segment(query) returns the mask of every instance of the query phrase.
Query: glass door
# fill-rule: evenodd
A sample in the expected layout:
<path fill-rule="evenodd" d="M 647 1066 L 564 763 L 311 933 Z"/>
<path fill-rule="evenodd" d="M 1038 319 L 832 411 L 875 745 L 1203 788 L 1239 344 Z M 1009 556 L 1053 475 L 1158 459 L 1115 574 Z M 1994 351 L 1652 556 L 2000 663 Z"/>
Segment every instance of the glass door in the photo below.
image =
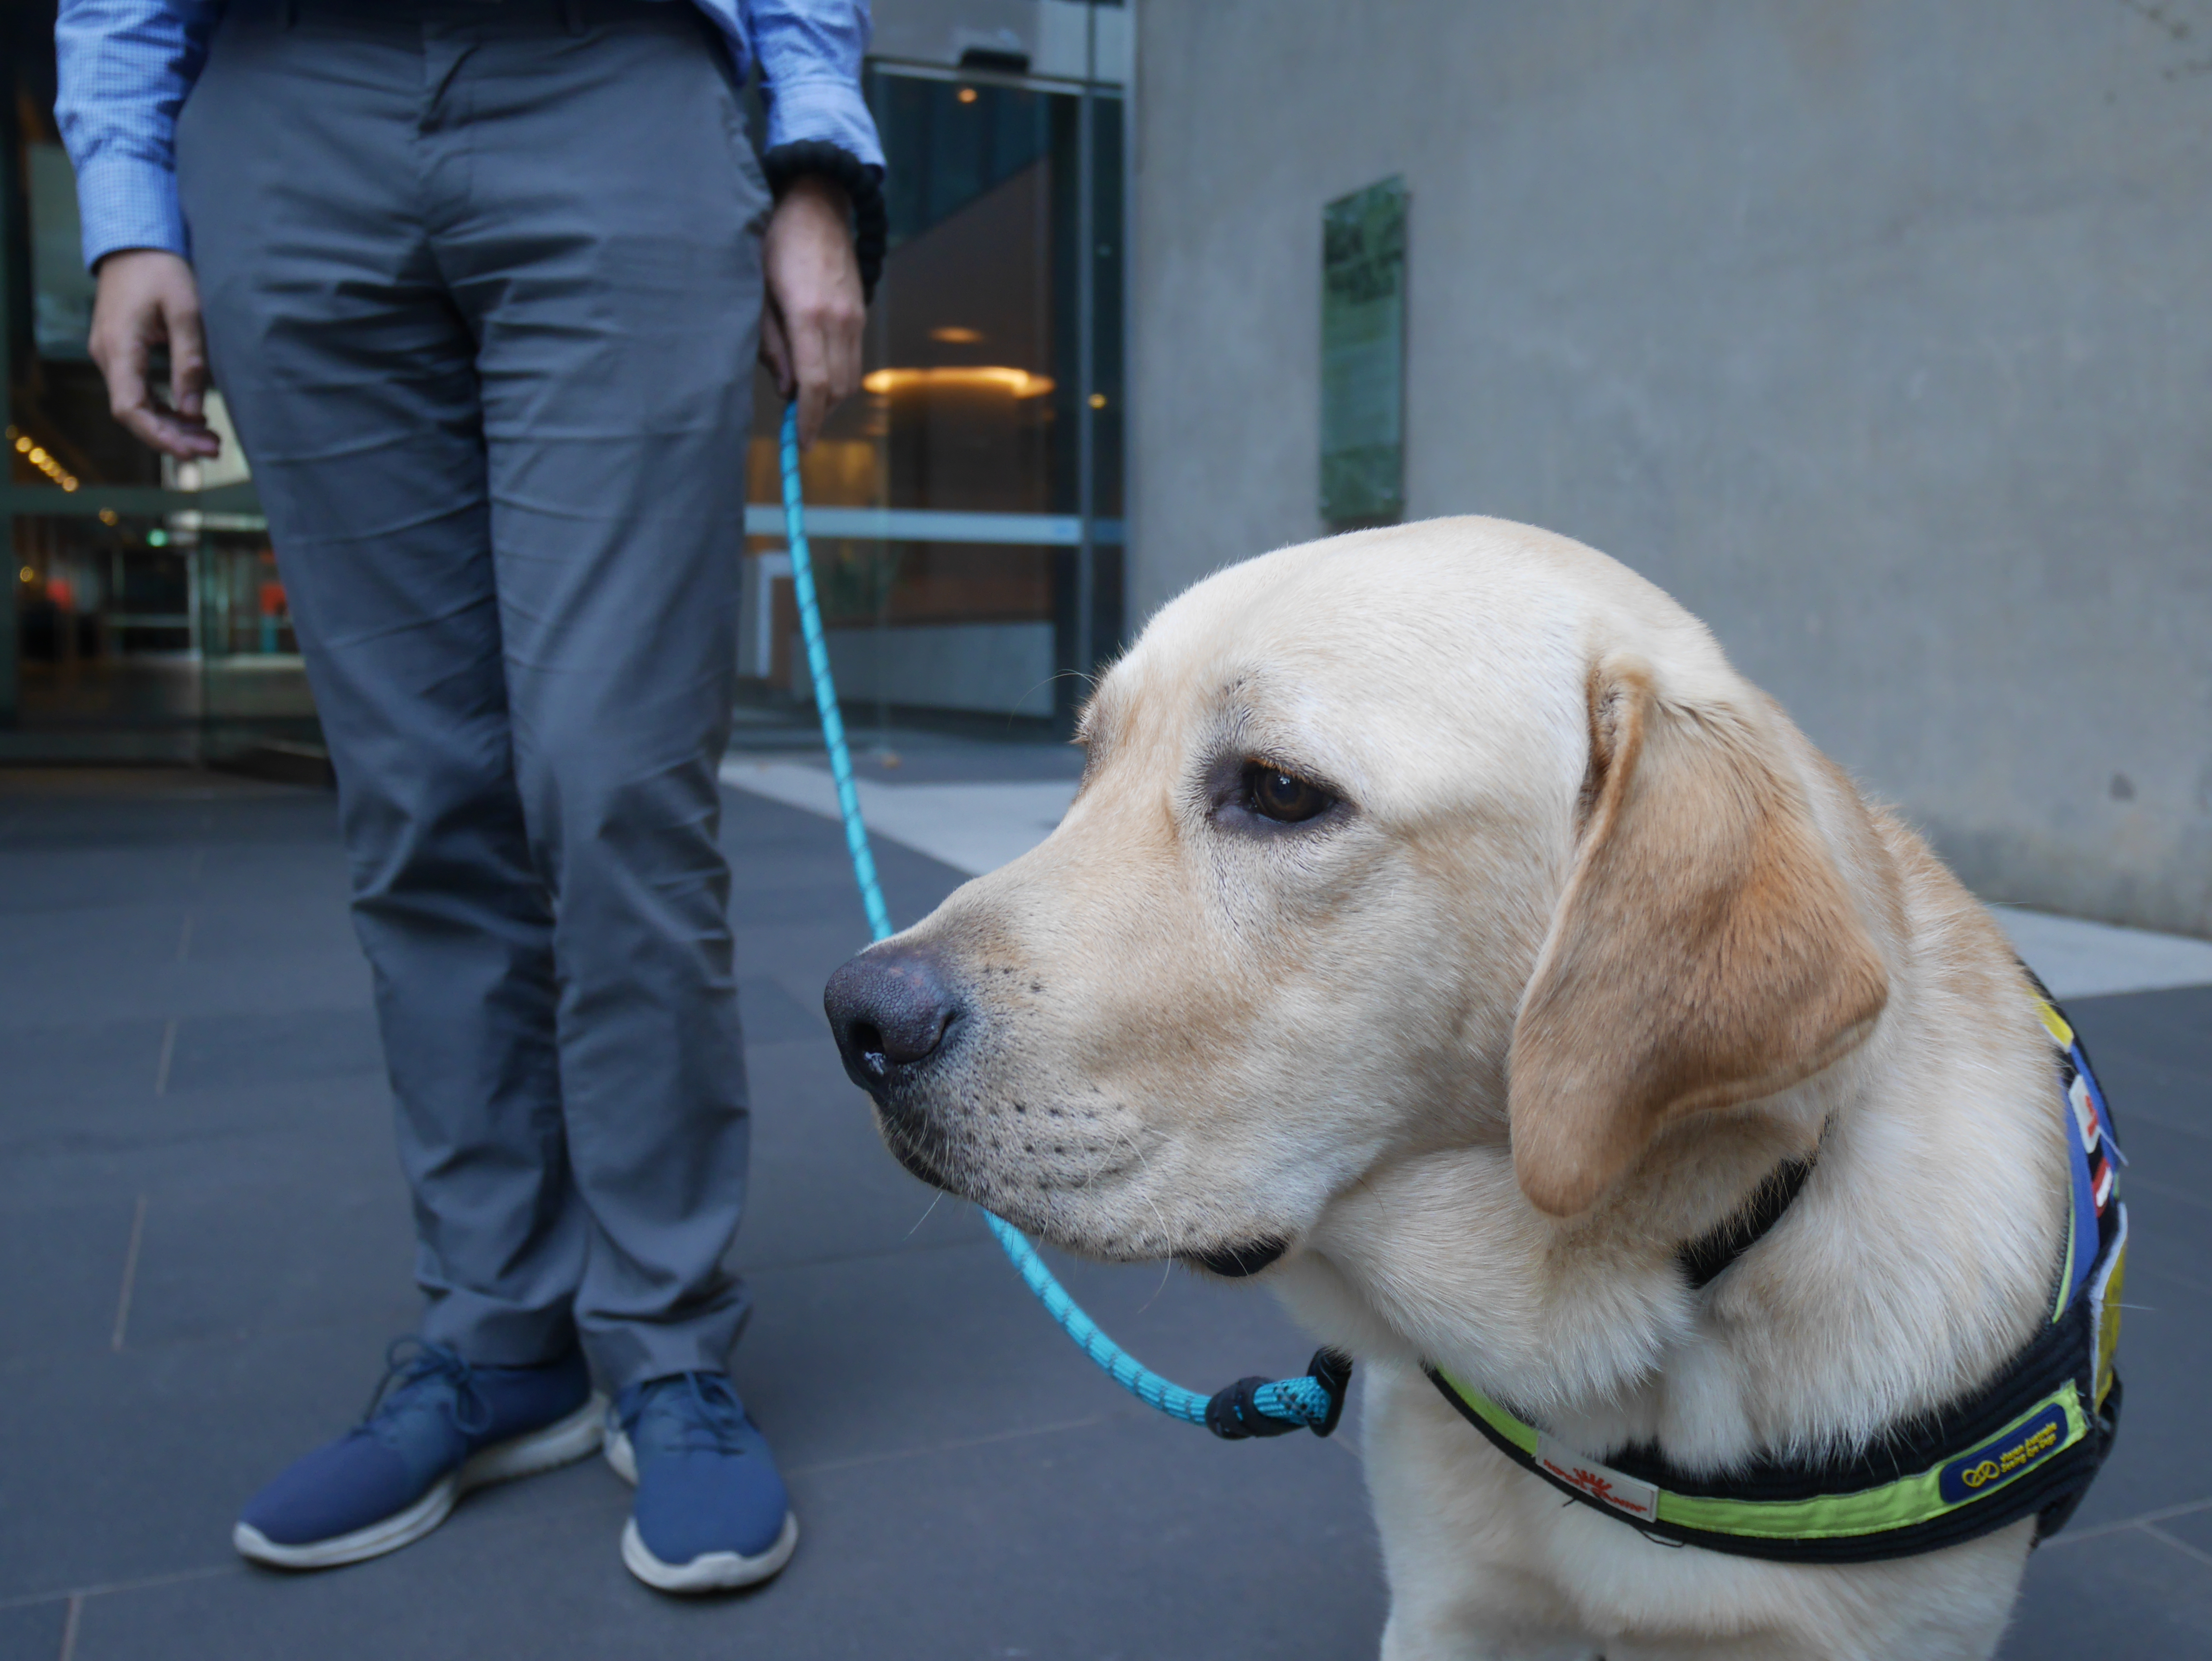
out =
<path fill-rule="evenodd" d="M 917 718 L 1036 732 L 1067 727 L 1095 665 L 1118 648 L 1121 625 L 1121 105 L 1118 88 L 879 63 L 867 86 L 889 163 L 890 255 L 870 313 L 863 395 L 836 415 L 803 471 L 831 658 L 850 719 L 864 727 Z M 808 697 L 789 597 L 776 459 L 777 399 L 764 375 L 757 386 L 750 476 L 744 667 L 753 698 L 787 705 Z"/>
<path fill-rule="evenodd" d="M 273 757 L 289 776 L 326 773 L 311 700 L 246 466 L 215 396 L 209 415 L 226 439 L 224 457 L 206 464 L 162 463 L 110 417 L 104 384 L 86 349 L 94 287 L 82 264 L 75 176 L 52 125 L 55 78 L 51 7 L 0 10 L 0 78 L 11 95 L 0 129 L 0 385 L 6 386 L 5 469 L 0 472 L 0 538 L 10 552 L 0 624 L 0 761 L 262 762 Z"/>

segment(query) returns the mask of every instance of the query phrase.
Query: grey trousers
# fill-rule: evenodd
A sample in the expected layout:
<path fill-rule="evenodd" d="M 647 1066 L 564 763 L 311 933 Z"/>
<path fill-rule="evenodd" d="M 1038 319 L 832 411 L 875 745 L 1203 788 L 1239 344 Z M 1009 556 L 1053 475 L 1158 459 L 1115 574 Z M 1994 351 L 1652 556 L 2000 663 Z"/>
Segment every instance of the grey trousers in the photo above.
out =
<path fill-rule="evenodd" d="M 744 1287 L 723 1266 L 742 1208 L 749 1129 L 715 773 L 730 722 L 745 439 L 761 297 L 759 235 L 769 204 L 720 43 L 689 3 L 241 0 L 228 9 L 179 123 L 179 174 L 216 377 L 252 461 L 337 774 L 357 931 L 369 959 L 417 1227 L 426 1334 L 485 1364 L 527 1365 L 563 1354 L 580 1336 L 608 1384 L 722 1365 L 748 1311 Z"/>

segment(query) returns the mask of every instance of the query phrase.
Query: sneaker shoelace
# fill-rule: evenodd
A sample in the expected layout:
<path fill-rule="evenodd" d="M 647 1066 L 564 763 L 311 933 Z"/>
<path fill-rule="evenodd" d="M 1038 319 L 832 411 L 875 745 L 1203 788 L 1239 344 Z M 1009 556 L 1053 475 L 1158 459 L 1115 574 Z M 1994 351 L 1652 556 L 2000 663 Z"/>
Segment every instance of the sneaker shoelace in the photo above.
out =
<path fill-rule="evenodd" d="M 641 1421 L 649 1406 L 665 1409 L 679 1427 L 678 1447 L 684 1451 L 705 1451 L 742 1456 L 746 1451 L 742 1437 L 745 1424 L 744 1409 L 725 1374 L 690 1372 L 659 1382 L 640 1403 L 638 1417 Z"/>
<path fill-rule="evenodd" d="M 442 1385 L 435 1403 L 463 1436 L 474 1437 L 489 1428 L 491 1412 L 477 1385 L 474 1366 L 448 1346 L 412 1335 L 396 1340 L 387 1348 L 386 1372 L 362 1415 L 362 1428 L 374 1430 L 380 1415 L 387 1421 L 421 1402 L 421 1386 L 434 1383 Z"/>

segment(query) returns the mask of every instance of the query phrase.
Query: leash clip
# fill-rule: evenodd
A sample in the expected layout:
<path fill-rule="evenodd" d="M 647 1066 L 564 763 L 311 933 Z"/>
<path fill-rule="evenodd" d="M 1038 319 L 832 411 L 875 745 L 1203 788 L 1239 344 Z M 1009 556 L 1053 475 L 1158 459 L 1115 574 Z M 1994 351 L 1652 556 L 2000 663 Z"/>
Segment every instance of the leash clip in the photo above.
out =
<path fill-rule="evenodd" d="M 1353 1364 L 1351 1358 L 1326 1347 L 1316 1352 L 1300 1384 L 1310 1381 L 1319 1388 L 1328 1405 L 1320 1419 L 1280 1417 L 1262 1409 L 1257 1397 L 1260 1390 L 1294 1381 L 1273 1381 L 1259 1376 L 1245 1377 L 1214 1394 L 1207 1402 L 1203 1421 L 1210 1432 L 1224 1441 L 1276 1437 L 1305 1428 L 1325 1439 L 1338 1427 L 1346 1402 Z"/>

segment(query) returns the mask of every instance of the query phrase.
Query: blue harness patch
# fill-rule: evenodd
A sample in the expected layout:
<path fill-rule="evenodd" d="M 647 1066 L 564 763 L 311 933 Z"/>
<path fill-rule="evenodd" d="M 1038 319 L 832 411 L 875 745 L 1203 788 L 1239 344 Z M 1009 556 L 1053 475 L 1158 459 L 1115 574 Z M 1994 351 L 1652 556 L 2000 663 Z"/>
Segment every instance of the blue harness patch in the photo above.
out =
<path fill-rule="evenodd" d="M 1939 1492 L 1945 1503 L 1957 1505 L 1978 1497 L 1984 1489 L 2023 1473 L 2059 1449 L 2069 1429 L 2063 1410 L 2052 1405 L 2011 1432 L 1943 1465 L 1939 1475 Z"/>

